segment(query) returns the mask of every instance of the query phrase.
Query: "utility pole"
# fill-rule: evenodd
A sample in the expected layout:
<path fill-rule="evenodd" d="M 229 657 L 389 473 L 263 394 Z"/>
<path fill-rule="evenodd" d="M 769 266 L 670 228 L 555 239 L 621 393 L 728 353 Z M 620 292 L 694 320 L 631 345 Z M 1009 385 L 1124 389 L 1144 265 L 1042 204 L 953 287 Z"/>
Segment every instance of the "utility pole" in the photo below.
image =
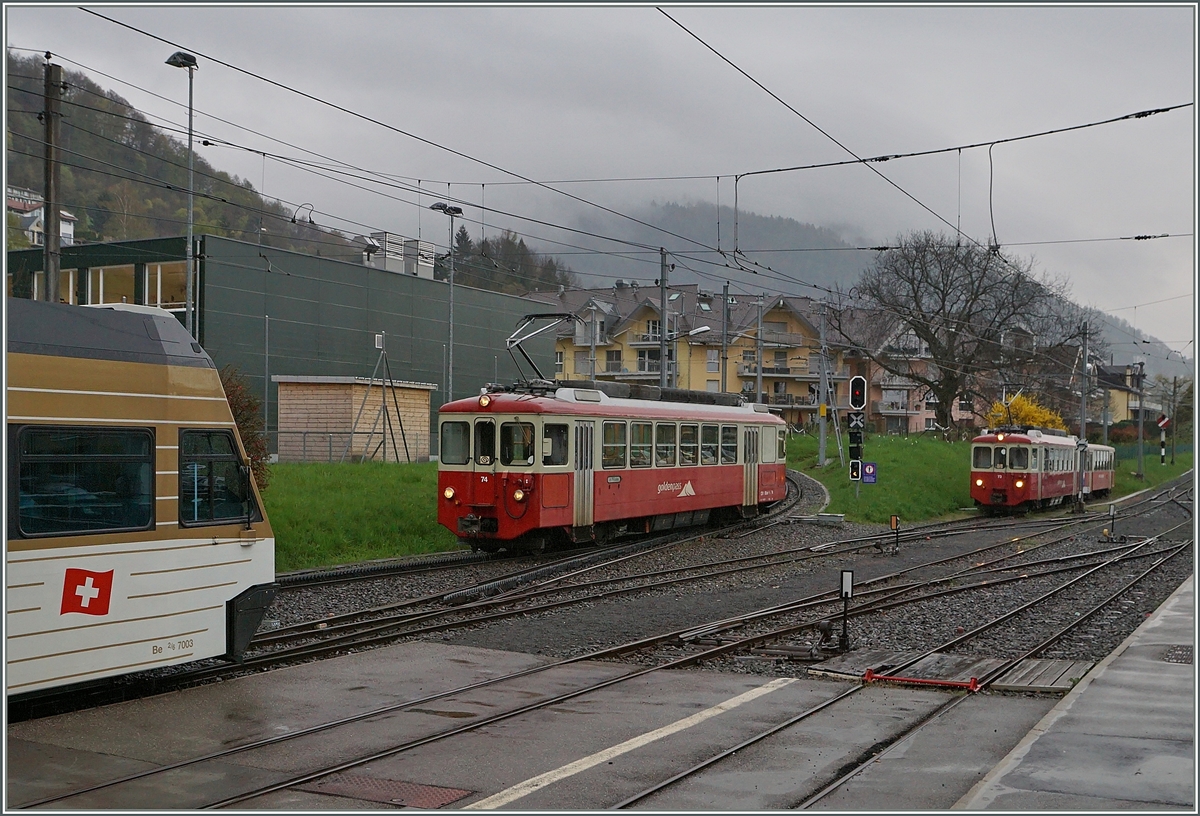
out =
<path fill-rule="evenodd" d="M 1078 473 L 1077 509 L 1082 510 L 1083 506 L 1085 485 L 1084 483 L 1087 452 L 1086 421 L 1086 411 L 1088 382 L 1088 325 L 1085 320 L 1082 325 L 1081 387 L 1080 429 L 1077 447 Z"/>
<path fill-rule="evenodd" d="M 1145 398 L 1144 387 L 1144 362 L 1138 362 L 1137 386 L 1139 398 L 1138 419 L 1138 469 L 1136 474 L 1138 479 L 1144 479 L 1143 425 L 1144 417 L 1144 402 Z"/>
<path fill-rule="evenodd" d="M 49 62 L 51 54 L 47 51 L 44 72 L 44 183 L 43 228 L 44 247 L 43 258 L 44 284 L 43 301 L 58 303 L 61 260 L 60 189 L 60 163 L 59 150 L 61 130 L 60 98 L 63 91 L 62 66 Z"/>
<path fill-rule="evenodd" d="M 722 335 L 720 389 L 722 393 L 726 393 L 726 376 L 728 364 L 728 329 L 729 307 L 729 282 L 726 281 L 723 288 L 722 307 Z"/>
<path fill-rule="evenodd" d="M 756 404 L 762 400 L 762 391 L 763 385 L 762 380 L 764 360 L 763 327 L 763 313 L 765 293 L 761 293 L 758 300 L 757 321 L 757 354 L 756 377 L 756 389 L 755 400 Z"/>
<path fill-rule="evenodd" d="M 1175 465 L 1175 449 L 1176 439 L 1175 430 L 1178 419 L 1176 415 L 1178 408 L 1178 377 L 1173 375 L 1172 382 L 1171 415 L 1171 464 Z"/>
<path fill-rule="evenodd" d="M 668 328 L 667 305 L 667 265 L 665 249 L 660 247 L 660 307 L 660 388 L 667 388 L 667 367 L 668 363 L 667 352 L 667 332 Z"/>
<path fill-rule="evenodd" d="M 827 464 L 826 453 L 826 446 L 827 430 L 826 421 L 828 386 L 827 347 L 825 329 L 826 306 L 823 300 L 821 304 L 820 339 L 821 349 L 819 361 L 820 362 L 818 404 L 819 438 L 818 467 L 823 467 Z"/>
<path fill-rule="evenodd" d="M 596 323 L 596 307 L 594 301 L 590 308 L 591 319 L 590 330 L 590 371 L 591 379 L 594 383 L 596 376 L 596 344 L 597 340 Z"/>
<path fill-rule="evenodd" d="M 1103 387 L 1104 402 L 1101 425 L 1102 427 L 1102 445 L 1108 445 L 1108 434 L 1107 430 L 1109 417 L 1109 391 L 1107 387 Z"/>

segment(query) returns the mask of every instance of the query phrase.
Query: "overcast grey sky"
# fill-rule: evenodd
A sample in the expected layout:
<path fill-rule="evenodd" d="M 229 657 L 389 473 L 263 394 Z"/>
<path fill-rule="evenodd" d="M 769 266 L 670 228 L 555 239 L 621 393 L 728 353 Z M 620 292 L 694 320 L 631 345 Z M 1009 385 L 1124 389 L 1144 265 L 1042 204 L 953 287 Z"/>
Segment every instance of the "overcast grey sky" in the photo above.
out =
<path fill-rule="evenodd" d="M 810 124 L 759 88 L 653 7 L 346 6 L 95 7 L 100 12 L 195 52 L 201 63 L 195 77 L 196 130 L 259 151 L 303 157 L 302 149 L 429 188 L 423 197 L 393 188 L 391 198 L 312 176 L 243 149 L 197 147 L 214 166 L 247 178 L 270 198 L 314 205 L 317 222 L 352 232 L 381 229 L 446 243 L 445 219 L 426 207 L 447 194 L 466 203 L 468 227 L 477 236 L 480 204 L 563 224 L 580 216 L 581 206 L 482 165 L 215 64 L 219 59 L 509 171 L 542 181 L 693 175 L 704 179 L 558 185 L 577 196 L 626 212 L 652 201 L 732 202 L 734 173 L 851 158 L 814 124 L 863 158 L 986 142 L 1193 102 L 1196 82 L 1196 8 L 1192 4 L 1154 7 L 664 7 L 675 19 L 810 120 Z M 1168 113 L 994 147 L 990 211 L 988 149 L 873 164 L 912 198 L 861 165 L 747 178 L 738 185 L 741 208 L 833 228 L 851 242 L 884 243 L 903 231 L 948 228 L 921 204 L 981 243 L 995 237 L 1012 252 L 1036 258 L 1040 269 L 1069 278 L 1076 301 L 1115 313 L 1193 358 L 1196 196 L 1194 105 Z M 176 48 L 69 6 L 7 6 L 5 31 L 8 46 L 51 52 L 67 69 L 82 70 L 157 121 L 186 125 L 187 74 L 162 63 Z M 503 225 L 535 237 L 562 234 L 489 214 L 488 231 Z M 216 120 L 213 116 L 291 143 L 290 148 Z M 1164 233 L 1179 236 L 1148 241 L 1095 240 Z"/>

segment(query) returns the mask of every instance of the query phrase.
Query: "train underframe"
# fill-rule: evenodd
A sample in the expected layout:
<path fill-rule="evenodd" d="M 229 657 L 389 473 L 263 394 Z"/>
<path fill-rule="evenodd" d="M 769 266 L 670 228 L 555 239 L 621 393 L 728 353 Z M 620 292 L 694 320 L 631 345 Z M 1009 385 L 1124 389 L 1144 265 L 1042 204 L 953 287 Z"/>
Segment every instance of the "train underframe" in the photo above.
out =
<path fill-rule="evenodd" d="M 634 536 L 708 525 L 722 526 L 740 519 L 755 517 L 773 503 L 761 505 L 712 508 L 602 522 L 583 527 L 558 527 L 537 529 L 512 539 L 503 540 L 489 537 L 485 531 L 459 536 L 460 544 L 471 547 L 472 551 L 494 553 L 504 550 L 515 553 L 535 553 L 558 547 L 593 544 L 602 546 L 622 536 Z"/>

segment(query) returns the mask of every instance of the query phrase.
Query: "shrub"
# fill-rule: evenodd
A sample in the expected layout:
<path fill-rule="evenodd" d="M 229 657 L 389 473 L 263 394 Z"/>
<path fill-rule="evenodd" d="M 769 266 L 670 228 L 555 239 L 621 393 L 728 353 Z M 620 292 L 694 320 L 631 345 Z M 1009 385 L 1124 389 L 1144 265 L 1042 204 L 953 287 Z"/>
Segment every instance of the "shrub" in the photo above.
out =
<path fill-rule="evenodd" d="M 220 370 L 220 378 L 243 445 L 250 460 L 251 468 L 260 492 L 268 488 L 270 480 L 269 453 L 262 412 L 262 401 L 250 392 L 245 376 L 235 367 L 228 365 Z"/>

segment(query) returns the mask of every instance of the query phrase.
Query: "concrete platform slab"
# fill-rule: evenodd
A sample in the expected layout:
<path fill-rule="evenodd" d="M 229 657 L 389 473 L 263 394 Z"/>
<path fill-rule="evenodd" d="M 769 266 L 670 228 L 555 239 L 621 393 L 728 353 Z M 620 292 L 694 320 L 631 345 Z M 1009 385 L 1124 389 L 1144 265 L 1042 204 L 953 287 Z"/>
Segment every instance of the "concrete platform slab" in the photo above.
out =
<path fill-rule="evenodd" d="M 898 743 L 844 785 L 808 807 L 812 810 L 867 811 L 883 809 L 901 812 L 943 809 L 962 796 L 991 770 L 1058 701 L 1056 696 L 1023 696 L 984 693 L 968 695 L 961 703 L 914 734 Z"/>
<path fill-rule="evenodd" d="M 1195 666 L 1164 660 L 1170 647 L 1195 644 L 1194 578 L 1189 578 L 1155 613 L 1055 706 L 993 771 L 955 804 L 956 808 L 979 810 L 1041 809 L 1051 807 L 1076 807 L 1084 800 L 1104 803 L 1103 808 L 1195 808 Z"/>

